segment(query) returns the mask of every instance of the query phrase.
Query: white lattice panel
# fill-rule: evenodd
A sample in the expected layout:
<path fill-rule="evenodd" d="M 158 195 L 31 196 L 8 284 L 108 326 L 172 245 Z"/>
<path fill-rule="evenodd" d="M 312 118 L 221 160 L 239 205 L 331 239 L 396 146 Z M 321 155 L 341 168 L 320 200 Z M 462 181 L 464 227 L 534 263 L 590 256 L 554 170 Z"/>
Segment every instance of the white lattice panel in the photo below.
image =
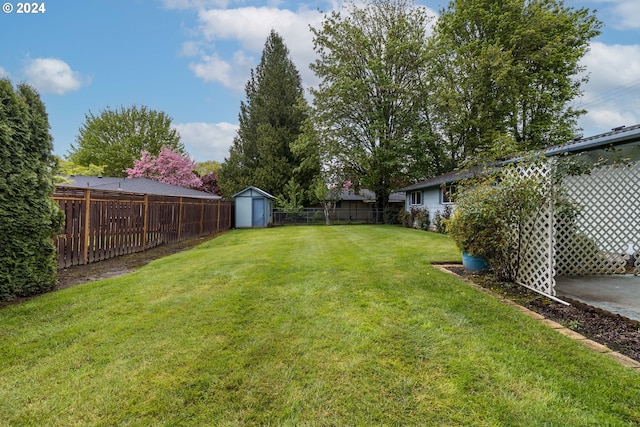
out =
<path fill-rule="evenodd" d="M 524 225 L 522 232 L 523 237 L 520 252 L 520 268 L 518 274 L 517 281 L 546 294 L 555 295 L 554 264 L 553 206 L 548 203 L 551 192 L 550 181 L 542 190 L 547 200 L 539 209 L 528 223 Z M 543 178 L 547 177 L 551 164 L 544 162 L 517 167 L 517 173 L 529 177 L 537 176 Z M 516 260 L 518 254 L 514 254 Z"/>
<path fill-rule="evenodd" d="M 631 164 L 604 166 L 592 169 L 590 174 L 568 177 L 564 181 L 563 186 L 571 200 L 579 205 L 579 215 L 574 222 L 563 223 L 564 227 L 556 230 L 557 245 L 556 249 L 559 255 L 557 261 L 557 275 L 617 274 L 625 272 L 628 259 L 640 250 L 640 163 L 636 162 Z"/>
<path fill-rule="evenodd" d="M 526 244 L 523 248 L 521 255 L 521 265 L 518 280 L 528 286 L 546 294 L 555 295 L 554 282 L 553 253 L 554 249 L 552 227 L 552 212 L 548 206 L 544 206 L 539 212 L 525 228 Z"/>
<path fill-rule="evenodd" d="M 547 190 L 547 202 L 525 228 L 526 244 L 520 254 L 522 261 L 518 281 L 541 292 L 555 296 L 555 275 L 589 275 L 626 273 L 629 264 L 634 268 L 636 274 L 640 267 L 640 234 L 640 161 L 621 165 L 611 165 L 594 168 L 587 174 L 565 177 L 560 187 L 552 185 L 550 179 Z M 577 206 L 577 215 L 568 215 L 551 202 L 557 194 L 561 194 Z M 519 173 L 525 176 L 548 173 L 554 167 L 552 161 L 545 166 L 536 165 L 518 168 Z"/>

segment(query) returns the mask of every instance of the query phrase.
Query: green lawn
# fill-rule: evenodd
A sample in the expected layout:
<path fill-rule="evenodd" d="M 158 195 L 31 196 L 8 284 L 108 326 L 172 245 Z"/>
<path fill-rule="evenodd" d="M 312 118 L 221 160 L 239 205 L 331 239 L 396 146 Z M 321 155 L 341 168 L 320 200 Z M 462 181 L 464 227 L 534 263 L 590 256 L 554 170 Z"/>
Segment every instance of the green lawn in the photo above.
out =
<path fill-rule="evenodd" d="M 300 227 L 232 231 L 188 251 L 154 262 L 133 274 L 74 287 L 0 309 L 0 425 L 30 426 L 148 425 L 241 426 L 251 425 L 296 426 L 430 426 L 453 425 L 494 426 L 576 425 L 607 426 L 640 424 L 640 374 L 565 337 L 497 300 L 430 266 L 430 262 L 460 258 L 447 236 L 390 226 Z"/>

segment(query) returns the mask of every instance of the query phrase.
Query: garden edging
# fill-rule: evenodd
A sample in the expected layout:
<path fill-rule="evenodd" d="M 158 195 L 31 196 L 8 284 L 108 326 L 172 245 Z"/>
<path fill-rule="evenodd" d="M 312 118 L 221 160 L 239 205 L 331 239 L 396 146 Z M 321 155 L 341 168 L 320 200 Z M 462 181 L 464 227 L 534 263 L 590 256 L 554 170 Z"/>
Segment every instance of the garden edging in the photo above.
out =
<path fill-rule="evenodd" d="M 584 336 L 562 325 L 508 299 L 491 291 L 456 273 L 449 268 L 460 267 L 460 264 L 434 264 L 432 265 L 440 270 L 456 277 L 473 287 L 481 291 L 494 297 L 503 303 L 510 306 L 532 318 L 540 321 L 547 326 L 568 337 L 580 342 L 587 347 L 592 350 L 605 355 L 614 359 L 624 366 L 628 367 L 640 372 L 640 363 L 618 352 L 614 351 L 603 345 L 587 338 Z"/>

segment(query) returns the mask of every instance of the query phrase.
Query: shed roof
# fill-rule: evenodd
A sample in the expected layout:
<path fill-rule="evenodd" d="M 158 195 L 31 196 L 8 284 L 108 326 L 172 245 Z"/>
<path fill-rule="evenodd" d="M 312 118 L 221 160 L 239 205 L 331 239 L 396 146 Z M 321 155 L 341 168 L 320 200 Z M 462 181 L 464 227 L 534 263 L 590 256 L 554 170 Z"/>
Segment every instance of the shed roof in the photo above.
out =
<path fill-rule="evenodd" d="M 233 195 L 232 197 L 235 198 L 241 194 L 250 190 L 253 190 L 270 199 L 276 199 L 276 197 L 254 186 L 249 186 Z"/>
<path fill-rule="evenodd" d="M 212 199 L 221 199 L 221 197 L 207 192 L 192 189 L 164 183 L 146 178 L 129 178 L 72 175 L 67 177 L 73 182 L 56 184 L 63 187 L 90 188 L 127 192 L 167 196 L 189 197 Z"/>

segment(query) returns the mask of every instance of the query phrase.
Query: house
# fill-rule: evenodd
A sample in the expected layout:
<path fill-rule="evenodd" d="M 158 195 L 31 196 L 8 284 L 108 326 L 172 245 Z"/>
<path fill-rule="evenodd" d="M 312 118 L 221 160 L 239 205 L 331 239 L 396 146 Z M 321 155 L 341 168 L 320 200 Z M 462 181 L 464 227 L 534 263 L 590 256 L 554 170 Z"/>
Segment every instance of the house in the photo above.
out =
<path fill-rule="evenodd" d="M 254 186 L 250 186 L 237 193 L 232 196 L 235 204 L 235 228 L 241 228 L 266 227 L 273 223 L 273 206 L 274 196 Z"/>
<path fill-rule="evenodd" d="M 146 178 L 134 178 L 112 177 L 71 175 L 66 178 L 68 178 L 69 182 L 56 184 L 60 187 L 89 188 L 99 190 L 107 190 L 143 194 L 166 196 L 185 197 L 209 199 L 221 199 L 221 197 L 213 194 L 198 190 L 178 186 L 164 183 Z"/>
<path fill-rule="evenodd" d="M 357 193 L 352 190 L 343 189 L 339 200 L 336 204 L 336 209 L 340 210 L 344 217 L 354 221 L 369 219 L 376 208 L 376 202 L 375 193 L 366 189 L 360 189 Z M 402 208 L 405 198 L 405 194 L 400 192 L 390 194 L 388 201 L 390 206 L 397 206 L 399 211 Z"/>
<path fill-rule="evenodd" d="M 516 163 L 520 174 L 527 176 L 534 174 L 548 176 L 554 173 L 562 158 L 578 160 L 588 167 L 586 173 L 564 176 L 560 181 L 548 180 L 548 190 L 556 194 L 561 191 L 567 201 L 576 207 L 577 215 L 568 219 L 551 204 L 541 207 L 541 213 L 528 224 L 529 231 L 525 237 L 527 246 L 521 256 L 521 267 L 517 282 L 535 291 L 552 297 L 556 295 L 556 284 L 570 277 L 621 274 L 632 271 L 637 274 L 640 269 L 640 125 L 615 128 L 608 132 L 590 137 L 575 139 L 566 143 L 540 150 L 536 155 L 547 160 L 540 165 L 531 165 L 525 162 L 519 163 L 520 157 L 502 163 Z M 409 210 L 412 206 L 429 208 L 431 214 L 453 202 L 448 196 L 450 187 L 457 181 L 470 177 L 464 172 L 452 172 L 403 189 L 406 193 L 405 209 Z"/>
<path fill-rule="evenodd" d="M 405 196 L 404 207 L 406 211 L 411 211 L 411 209 L 424 209 L 428 210 L 429 216 L 429 223 L 433 224 L 437 212 L 443 213 L 447 207 L 453 205 L 456 182 L 473 177 L 476 172 L 464 170 L 466 171 L 453 171 L 401 189 Z"/>

